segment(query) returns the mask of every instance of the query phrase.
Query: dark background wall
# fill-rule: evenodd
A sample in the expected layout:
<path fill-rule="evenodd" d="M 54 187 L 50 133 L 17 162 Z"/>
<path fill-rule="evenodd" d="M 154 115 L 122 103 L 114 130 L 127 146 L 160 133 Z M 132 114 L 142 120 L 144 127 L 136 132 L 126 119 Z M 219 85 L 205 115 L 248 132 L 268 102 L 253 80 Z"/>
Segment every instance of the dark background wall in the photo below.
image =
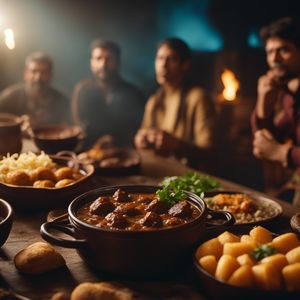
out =
<path fill-rule="evenodd" d="M 96 37 L 111 39 L 119 43 L 122 49 L 122 73 L 127 79 L 140 86 L 148 96 L 156 87 L 153 66 L 156 45 L 160 39 L 170 36 L 176 36 L 185 40 L 191 47 L 194 54 L 190 77 L 195 82 L 203 85 L 214 98 L 222 89 L 220 74 L 225 66 L 233 70 L 240 82 L 239 103 L 228 113 L 228 108 L 220 108 L 225 124 L 219 128 L 219 133 L 223 138 L 221 164 L 219 175 L 257 188 L 261 187 L 261 172 L 258 161 L 251 155 L 251 132 L 249 124 L 249 116 L 255 103 L 257 77 L 267 70 L 263 48 L 258 38 L 258 29 L 281 16 L 298 16 L 298 1 L 286 0 L 282 1 L 270 0 L 149 0 L 94 0 L 0 0 L 0 90 L 13 82 L 21 80 L 25 57 L 32 51 L 41 50 L 45 51 L 53 57 L 55 64 L 54 85 L 70 96 L 75 84 L 84 77 L 90 76 L 89 63 L 89 44 Z M 13 28 L 17 47 L 13 50 L 8 50 L 3 41 L 3 30 L 7 27 Z"/>
<path fill-rule="evenodd" d="M 113 0 L 0 0 L 0 88 L 21 79 L 24 59 L 30 52 L 38 49 L 46 51 L 53 56 L 56 66 L 54 84 L 69 94 L 75 83 L 83 77 L 89 75 L 89 53 L 88 46 L 95 37 L 101 37 L 115 40 L 121 45 L 123 52 L 122 56 L 123 60 L 122 73 L 130 80 L 139 84 L 147 94 L 155 87 L 153 68 L 153 59 L 157 42 L 166 36 L 175 35 L 185 39 L 195 51 L 199 68 L 194 68 L 194 72 L 207 88 L 214 89 L 214 55 L 222 49 L 232 49 L 239 52 L 242 60 L 244 52 L 246 60 L 251 51 L 246 42 L 251 32 L 256 32 L 261 26 L 280 16 L 296 14 L 297 1 L 247 1 L 229 0 L 225 1 L 211 0 L 131 0 L 127 1 Z M 16 49 L 8 50 L 3 43 L 2 32 L 5 27 L 10 27 L 15 31 Z M 258 58 L 263 52 L 258 50 L 255 54 Z M 256 74 L 253 70 L 256 66 L 251 65 L 253 78 Z"/>

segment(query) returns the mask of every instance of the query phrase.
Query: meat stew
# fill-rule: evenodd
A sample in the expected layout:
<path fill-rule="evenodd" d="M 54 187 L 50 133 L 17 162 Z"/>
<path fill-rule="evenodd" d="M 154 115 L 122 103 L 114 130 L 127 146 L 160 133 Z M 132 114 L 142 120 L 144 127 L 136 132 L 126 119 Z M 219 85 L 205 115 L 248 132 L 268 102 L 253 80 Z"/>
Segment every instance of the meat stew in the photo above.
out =
<path fill-rule="evenodd" d="M 113 195 L 107 196 L 101 196 L 92 202 L 86 203 L 83 207 L 79 208 L 76 214 L 77 218 L 84 222 L 104 229 L 115 230 L 146 231 L 172 227 L 182 225 L 190 222 L 201 215 L 201 211 L 192 203 L 184 199 L 173 205 L 162 202 L 155 193 L 128 193 L 118 188 Z"/>

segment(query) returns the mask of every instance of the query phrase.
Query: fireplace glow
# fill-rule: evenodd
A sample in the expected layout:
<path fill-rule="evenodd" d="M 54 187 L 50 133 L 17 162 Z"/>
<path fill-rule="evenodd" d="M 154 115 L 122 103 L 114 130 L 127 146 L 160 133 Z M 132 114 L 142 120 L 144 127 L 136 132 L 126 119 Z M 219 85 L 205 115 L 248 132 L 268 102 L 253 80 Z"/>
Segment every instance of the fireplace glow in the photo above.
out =
<path fill-rule="evenodd" d="M 4 30 L 5 42 L 6 45 L 8 49 L 13 50 L 15 48 L 15 44 L 14 33 L 12 29 L 8 28 Z"/>
<path fill-rule="evenodd" d="M 222 98 L 225 100 L 229 101 L 233 101 L 235 100 L 237 96 L 237 92 L 239 88 L 240 84 L 235 75 L 231 70 L 227 69 L 225 69 L 223 73 L 221 75 L 221 80 L 224 86 L 224 88 L 222 92 Z"/>

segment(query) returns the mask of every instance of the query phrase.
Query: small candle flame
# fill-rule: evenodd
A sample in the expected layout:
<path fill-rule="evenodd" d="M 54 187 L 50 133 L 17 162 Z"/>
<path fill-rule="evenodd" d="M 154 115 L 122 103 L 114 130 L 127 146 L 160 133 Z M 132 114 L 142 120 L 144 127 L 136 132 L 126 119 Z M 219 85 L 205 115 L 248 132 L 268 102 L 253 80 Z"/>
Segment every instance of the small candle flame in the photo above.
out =
<path fill-rule="evenodd" d="M 6 45 L 8 49 L 13 50 L 15 48 L 15 44 L 14 33 L 12 29 L 8 28 L 4 30 L 5 42 Z"/>
<path fill-rule="evenodd" d="M 224 86 L 224 91 L 223 89 L 222 95 L 225 100 L 232 101 L 236 99 L 236 95 L 240 85 L 238 80 L 236 79 L 235 75 L 231 70 L 227 69 L 225 69 L 223 73 L 221 75 L 221 80 Z"/>

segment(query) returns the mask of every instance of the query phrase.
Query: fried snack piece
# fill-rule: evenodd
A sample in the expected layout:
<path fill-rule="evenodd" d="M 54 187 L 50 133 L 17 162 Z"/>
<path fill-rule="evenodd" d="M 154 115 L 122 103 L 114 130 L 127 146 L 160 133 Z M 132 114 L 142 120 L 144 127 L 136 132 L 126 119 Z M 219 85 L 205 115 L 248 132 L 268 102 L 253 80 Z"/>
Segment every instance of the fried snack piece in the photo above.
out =
<path fill-rule="evenodd" d="M 74 172 L 72 168 L 68 167 L 62 167 L 60 168 L 55 171 L 55 175 L 58 181 L 62 180 L 63 179 L 74 179 L 73 174 Z"/>
<path fill-rule="evenodd" d="M 54 182 L 58 181 L 57 180 L 55 175 L 52 169 L 47 167 L 38 167 L 38 168 L 34 170 L 31 174 L 31 178 L 33 182 L 37 181 L 38 180 L 50 180 Z"/>
<path fill-rule="evenodd" d="M 77 286 L 72 292 L 70 300 L 126 300 L 134 300 L 132 293 L 127 289 L 122 288 L 118 288 L 112 284 L 104 282 L 97 283 L 93 283 L 85 282 L 87 283 L 82 283 Z"/>
<path fill-rule="evenodd" d="M 30 245 L 21 251 L 15 256 L 14 261 L 16 267 L 20 272 L 30 274 L 39 274 L 47 272 L 58 268 L 65 265 L 65 261 L 63 257 L 49 244 L 44 242 L 37 242 Z"/>
<path fill-rule="evenodd" d="M 49 180 L 38 180 L 33 183 L 33 187 L 38 188 L 51 188 L 55 186 L 55 183 L 53 181 Z"/>
<path fill-rule="evenodd" d="M 63 179 L 59 181 L 55 184 L 55 187 L 58 188 L 64 187 L 71 184 L 75 182 L 75 180 L 73 179 L 69 179 L 65 178 L 67 179 Z"/>
<path fill-rule="evenodd" d="M 13 170 L 15 171 L 10 171 L 6 176 L 6 183 L 19 186 L 30 186 L 32 185 L 32 181 L 29 175 L 23 170 Z"/>

